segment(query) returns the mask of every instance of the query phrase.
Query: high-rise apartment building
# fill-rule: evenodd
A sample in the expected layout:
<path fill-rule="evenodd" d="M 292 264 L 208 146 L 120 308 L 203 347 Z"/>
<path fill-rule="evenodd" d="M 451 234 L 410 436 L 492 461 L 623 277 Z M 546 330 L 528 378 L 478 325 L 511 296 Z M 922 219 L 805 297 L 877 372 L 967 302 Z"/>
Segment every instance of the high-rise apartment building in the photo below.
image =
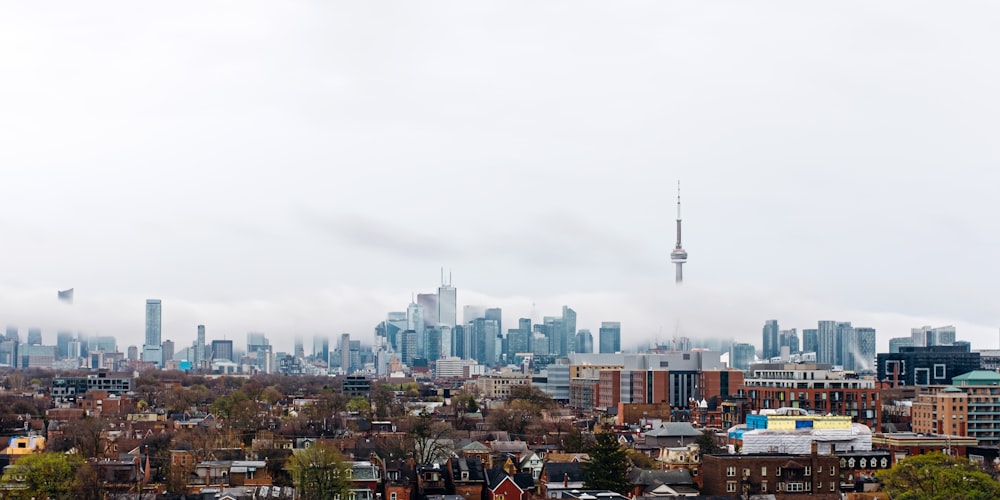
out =
<path fill-rule="evenodd" d="M 777 320 L 767 320 L 762 330 L 763 342 L 762 359 L 767 360 L 777 357 L 780 353 L 779 340 L 779 328 Z"/>
<path fill-rule="evenodd" d="M 207 349 L 206 340 L 205 325 L 197 325 L 197 333 L 196 340 L 194 344 L 194 359 L 192 360 L 195 367 L 199 369 L 206 368 L 202 366 L 207 360 Z"/>
<path fill-rule="evenodd" d="M 802 346 L 802 352 L 809 353 L 817 353 L 818 349 L 818 329 L 803 329 Z"/>
<path fill-rule="evenodd" d="M 621 351 L 621 326 L 620 322 L 602 322 L 599 331 L 599 353 L 613 353 Z"/>
<path fill-rule="evenodd" d="M 874 328 L 866 327 L 858 327 L 854 329 L 856 348 L 853 353 L 854 357 L 852 361 L 853 368 L 852 369 L 860 373 L 875 373 L 875 362 L 877 354 L 876 336 L 876 332 Z"/>
<path fill-rule="evenodd" d="M 823 320 L 818 322 L 817 335 L 817 363 L 836 365 L 837 353 L 837 321 Z"/>
<path fill-rule="evenodd" d="M 162 358 L 164 363 L 173 359 L 175 351 L 175 346 L 173 340 L 165 340 L 161 345 Z"/>
<path fill-rule="evenodd" d="M 162 330 L 162 307 L 161 300 L 157 299 L 148 299 L 146 302 L 145 327 L 145 344 L 159 346 L 162 342 L 161 336 Z"/>
<path fill-rule="evenodd" d="M 143 361 L 152 363 L 157 367 L 163 367 L 162 338 L 162 305 L 160 299 L 149 299 L 146 301 L 145 314 L 145 342 L 143 346 L 143 353 L 142 357 Z"/>

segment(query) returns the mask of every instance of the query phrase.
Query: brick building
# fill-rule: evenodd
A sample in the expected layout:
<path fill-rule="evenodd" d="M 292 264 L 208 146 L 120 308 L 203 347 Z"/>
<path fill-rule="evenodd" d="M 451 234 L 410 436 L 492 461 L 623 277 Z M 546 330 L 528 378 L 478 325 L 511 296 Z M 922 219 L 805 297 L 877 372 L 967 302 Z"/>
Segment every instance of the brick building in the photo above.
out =
<path fill-rule="evenodd" d="M 840 500 L 839 458 L 832 455 L 819 455 L 814 453 L 804 455 L 782 454 L 722 455 L 704 455 L 701 472 L 703 482 L 702 495 L 736 496 L 741 495 L 774 495 L 777 500 L 801 498 L 824 500 Z"/>
<path fill-rule="evenodd" d="M 751 366 L 750 373 L 739 390 L 739 395 L 747 397 L 753 410 L 773 409 L 785 407 L 800 408 L 817 413 L 851 416 L 855 422 L 864 424 L 876 431 L 881 429 L 881 412 L 880 395 L 874 379 L 859 379 L 845 372 L 833 370 L 830 364 L 759 363 Z"/>

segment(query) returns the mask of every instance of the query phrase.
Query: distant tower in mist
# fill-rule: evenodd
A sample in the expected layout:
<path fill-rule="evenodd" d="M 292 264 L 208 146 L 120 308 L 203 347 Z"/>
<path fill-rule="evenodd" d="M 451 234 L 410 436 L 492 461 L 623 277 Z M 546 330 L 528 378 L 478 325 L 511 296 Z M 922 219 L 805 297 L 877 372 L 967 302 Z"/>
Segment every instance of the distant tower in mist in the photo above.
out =
<path fill-rule="evenodd" d="M 678 180 L 677 199 L 676 239 L 676 244 L 674 249 L 670 255 L 671 259 L 675 266 L 675 282 L 680 285 L 683 281 L 683 264 L 686 262 L 688 254 L 682 247 L 681 220 L 680 182 Z"/>

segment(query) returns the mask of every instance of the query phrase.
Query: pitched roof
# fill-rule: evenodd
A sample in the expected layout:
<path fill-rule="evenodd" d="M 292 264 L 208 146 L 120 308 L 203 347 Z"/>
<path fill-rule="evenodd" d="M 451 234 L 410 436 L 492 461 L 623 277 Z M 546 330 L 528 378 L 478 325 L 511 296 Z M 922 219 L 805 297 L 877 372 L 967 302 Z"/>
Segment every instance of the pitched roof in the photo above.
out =
<path fill-rule="evenodd" d="M 693 437 L 700 436 L 702 433 L 697 430 L 688 422 L 664 422 L 659 427 L 646 432 L 643 436 L 658 437 Z"/>
<path fill-rule="evenodd" d="M 955 385 L 958 382 L 967 382 L 965 385 L 975 385 L 968 382 L 985 382 L 985 385 L 996 385 L 1000 380 L 1000 373 L 987 370 L 976 370 L 953 377 L 952 381 Z"/>
<path fill-rule="evenodd" d="M 547 462 L 543 467 L 544 473 L 549 482 L 560 482 L 564 480 L 564 477 L 568 476 L 568 480 L 576 482 L 584 480 L 582 467 L 580 462 Z"/>

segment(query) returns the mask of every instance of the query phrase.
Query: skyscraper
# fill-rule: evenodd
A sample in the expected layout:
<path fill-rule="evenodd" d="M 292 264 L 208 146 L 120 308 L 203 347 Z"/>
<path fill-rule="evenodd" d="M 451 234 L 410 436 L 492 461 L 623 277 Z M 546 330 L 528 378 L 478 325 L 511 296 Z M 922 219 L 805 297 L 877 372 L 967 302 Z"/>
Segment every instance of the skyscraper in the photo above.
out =
<path fill-rule="evenodd" d="M 69 357 L 69 344 L 73 339 L 73 334 L 68 331 L 57 331 L 57 358 L 62 359 Z"/>
<path fill-rule="evenodd" d="M 855 331 L 857 346 L 855 353 L 854 366 L 854 370 L 860 373 L 875 373 L 875 361 L 877 356 L 876 339 L 876 332 L 874 328 L 866 327 L 857 327 Z"/>
<path fill-rule="evenodd" d="M 28 328 L 27 343 L 29 345 L 42 345 L 43 342 L 41 329 L 37 328 Z"/>
<path fill-rule="evenodd" d="M 425 328 L 436 327 L 439 323 L 439 298 L 437 293 L 421 293 L 417 295 L 417 303 L 422 307 L 423 313 L 423 321 Z"/>
<path fill-rule="evenodd" d="M 841 366 L 848 370 L 853 370 L 853 364 L 850 360 L 853 358 L 852 351 L 856 345 L 856 341 L 854 329 L 850 322 L 838 322 L 836 326 L 836 341 L 835 360 L 833 364 Z"/>
<path fill-rule="evenodd" d="M 161 335 L 162 323 L 161 319 L 162 307 L 161 300 L 157 299 L 147 299 L 146 304 L 145 335 L 145 344 L 159 346 L 162 342 Z"/>
<path fill-rule="evenodd" d="M 686 261 L 688 256 L 687 252 L 682 248 L 681 227 L 681 212 L 680 189 L 680 183 L 678 180 L 677 197 L 677 208 L 676 231 L 676 245 L 670 256 L 672 261 L 675 265 L 675 282 L 679 284 L 683 282 L 683 265 Z"/>
<path fill-rule="evenodd" d="M 621 327 L 620 322 L 602 322 L 599 331 L 599 347 L 600 353 L 615 353 L 621 351 Z"/>
<path fill-rule="evenodd" d="M 803 329 L 802 346 L 802 352 L 807 352 L 816 353 L 818 349 L 818 329 Z"/>
<path fill-rule="evenodd" d="M 836 350 L 837 346 L 836 335 L 836 321 L 824 320 L 818 321 L 817 336 L 817 362 L 827 364 L 836 364 L 837 353 Z"/>
<path fill-rule="evenodd" d="M 789 330 L 781 330 L 779 333 L 779 349 L 786 346 L 789 347 L 789 354 L 798 354 L 800 350 L 799 342 L 799 338 L 797 333 L 797 329 L 793 328 Z"/>
<path fill-rule="evenodd" d="M 411 354 L 414 358 L 423 356 L 425 345 L 425 332 L 424 313 L 423 306 L 415 302 L 408 305 L 407 312 L 407 330 L 415 331 L 416 339 L 416 350 Z"/>
<path fill-rule="evenodd" d="M 160 299 L 148 299 L 146 302 L 145 315 L 145 342 L 143 346 L 143 353 L 142 357 L 143 361 L 152 363 L 157 367 L 163 367 L 163 362 L 162 341 L 161 337 L 162 329 L 162 307 Z"/>
<path fill-rule="evenodd" d="M 735 343 L 731 345 L 730 352 L 730 367 L 734 369 L 746 371 L 754 361 L 756 352 L 753 344 L 745 343 Z"/>
<path fill-rule="evenodd" d="M 313 357 L 326 363 L 330 363 L 329 352 L 329 337 L 322 335 L 314 335 L 313 342 Z"/>
<path fill-rule="evenodd" d="M 455 327 L 457 323 L 457 291 L 451 284 L 449 275 L 449 282 L 447 285 L 443 283 L 438 289 L 438 321 L 440 325 L 451 327 Z"/>
<path fill-rule="evenodd" d="M 589 329 L 580 329 L 577 333 L 575 347 L 577 353 L 593 353 L 594 349 L 593 341 L 593 337 Z"/>
<path fill-rule="evenodd" d="M 205 325 L 197 325 L 197 335 L 194 347 L 194 366 L 199 369 L 206 368 L 202 366 L 206 361 L 206 357 L 207 346 L 206 344 Z"/>
<path fill-rule="evenodd" d="M 567 306 L 564 305 L 562 309 L 562 324 L 564 331 L 565 347 L 560 344 L 560 355 L 563 356 L 576 351 L 575 342 L 576 344 L 576 331 L 577 315 L 575 311 Z"/>
<path fill-rule="evenodd" d="M 763 338 L 763 342 L 762 359 L 766 361 L 772 358 L 779 356 L 780 352 L 779 337 L 779 328 L 777 320 L 767 320 L 762 330 Z"/>

